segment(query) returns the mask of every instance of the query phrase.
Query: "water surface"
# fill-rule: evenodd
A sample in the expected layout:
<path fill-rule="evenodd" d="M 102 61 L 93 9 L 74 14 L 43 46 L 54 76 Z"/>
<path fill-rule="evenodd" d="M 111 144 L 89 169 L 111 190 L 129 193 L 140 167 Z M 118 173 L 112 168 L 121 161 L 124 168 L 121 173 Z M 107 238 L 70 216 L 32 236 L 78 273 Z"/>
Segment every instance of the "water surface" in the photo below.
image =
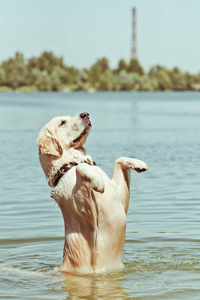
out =
<path fill-rule="evenodd" d="M 200 299 L 200 221 L 200 165 L 199 160 L 200 138 L 200 93 L 68 93 L 0 93 L 0 143 L 1 147 L 0 166 L 0 299 L 173 299 Z M 125 267 L 123 271 L 110 274 L 92 275 L 76 277 L 59 274 L 55 269 L 62 261 L 64 228 L 61 213 L 56 205 L 50 197 L 50 191 L 39 163 L 36 144 L 37 135 L 42 126 L 54 116 L 63 115 L 74 115 L 88 110 L 91 117 L 93 128 L 86 144 L 88 152 L 98 164 L 108 175 L 112 176 L 114 161 L 120 156 L 129 156 L 144 160 L 149 165 L 149 171 L 141 174 L 132 173 L 130 205 L 127 218 L 127 231 L 123 257 Z"/>

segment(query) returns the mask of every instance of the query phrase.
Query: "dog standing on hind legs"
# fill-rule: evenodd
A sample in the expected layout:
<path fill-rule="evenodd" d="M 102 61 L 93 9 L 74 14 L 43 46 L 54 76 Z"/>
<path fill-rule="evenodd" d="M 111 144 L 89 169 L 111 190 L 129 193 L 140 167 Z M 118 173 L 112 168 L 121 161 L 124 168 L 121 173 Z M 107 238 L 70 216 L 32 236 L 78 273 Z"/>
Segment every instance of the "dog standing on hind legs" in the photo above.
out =
<path fill-rule="evenodd" d="M 72 117 L 68 116 L 62 117 L 55 117 L 41 129 L 37 140 L 40 161 L 49 185 L 52 189 L 51 197 L 56 201 L 62 212 L 65 229 L 65 239 L 63 255 L 63 262 L 59 270 L 70 273 L 81 273 L 83 274 L 95 272 L 119 270 L 123 268 L 122 255 L 125 240 L 126 226 L 126 216 L 129 204 L 131 169 L 140 172 L 146 171 L 148 169 L 146 164 L 140 160 L 126 157 L 120 157 L 115 162 L 112 180 L 108 177 L 102 169 L 98 167 L 87 153 L 84 144 L 92 126 L 88 113 L 82 113 Z"/>

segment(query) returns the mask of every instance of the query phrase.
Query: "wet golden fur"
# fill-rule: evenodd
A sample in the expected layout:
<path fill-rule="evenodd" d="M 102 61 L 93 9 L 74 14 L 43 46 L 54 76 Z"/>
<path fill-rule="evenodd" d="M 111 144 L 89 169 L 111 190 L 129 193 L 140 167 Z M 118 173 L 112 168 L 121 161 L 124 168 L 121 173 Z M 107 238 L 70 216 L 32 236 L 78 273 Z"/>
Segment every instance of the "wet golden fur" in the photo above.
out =
<path fill-rule="evenodd" d="M 65 240 L 63 256 L 63 261 L 59 270 L 70 273 L 87 273 L 116 270 L 123 268 L 122 255 L 124 245 L 126 228 L 126 216 L 128 209 L 129 202 L 130 168 L 140 172 L 147 170 L 147 166 L 144 162 L 132 158 L 122 157 L 116 160 L 112 180 L 106 175 L 104 171 L 93 163 L 92 157 L 87 154 L 84 144 L 91 129 L 91 125 L 88 113 L 83 113 L 74 117 L 57 117 L 53 119 L 43 127 L 38 136 L 39 158 L 49 185 L 53 188 L 53 179 L 55 175 L 62 166 L 71 162 L 76 162 L 78 165 L 72 168 L 61 178 L 56 187 L 52 189 L 51 197 L 56 201 L 62 211 L 65 227 Z"/>

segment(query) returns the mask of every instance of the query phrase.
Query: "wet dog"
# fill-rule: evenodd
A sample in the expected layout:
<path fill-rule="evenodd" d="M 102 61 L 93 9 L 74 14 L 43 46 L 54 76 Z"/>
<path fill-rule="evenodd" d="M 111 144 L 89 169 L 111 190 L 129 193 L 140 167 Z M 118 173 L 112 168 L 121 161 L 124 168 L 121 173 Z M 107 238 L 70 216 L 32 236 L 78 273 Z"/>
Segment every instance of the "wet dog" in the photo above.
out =
<path fill-rule="evenodd" d="M 130 173 L 132 169 L 138 172 L 142 172 L 147 170 L 147 165 L 140 160 L 126 157 L 120 157 L 115 162 L 112 180 L 107 176 L 103 170 L 96 165 L 91 156 L 88 155 L 84 146 L 85 141 L 91 130 L 92 125 L 88 113 L 82 113 L 73 117 L 68 116 L 64 117 L 55 117 L 43 127 L 39 134 L 37 141 L 40 161 L 49 185 L 52 189 L 51 197 L 56 201 L 62 212 L 65 226 L 65 240 L 63 258 L 63 262 L 59 270 L 70 273 L 86 273 L 117 270 L 123 268 L 122 255 L 125 240 L 126 226 L 126 216 L 129 204 L 130 182 Z"/>

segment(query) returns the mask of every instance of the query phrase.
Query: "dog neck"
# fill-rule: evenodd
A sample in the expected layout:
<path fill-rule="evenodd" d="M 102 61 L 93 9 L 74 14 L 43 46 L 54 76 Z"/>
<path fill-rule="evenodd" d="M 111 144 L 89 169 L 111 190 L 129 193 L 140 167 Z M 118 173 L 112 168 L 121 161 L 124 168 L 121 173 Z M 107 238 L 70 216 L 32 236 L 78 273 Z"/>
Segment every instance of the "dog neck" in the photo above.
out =
<path fill-rule="evenodd" d="M 55 187 L 56 187 L 60 180 L 64 175 L 66 173 L 74 167 L 78 165 L 78 163 L 77 163 L 73 161 L 67 164 L 64 164 L 58 171 L 55 175 L 52 181 L 52 186 Z M 79 163 L 86 163 L 90 165 L 91 165 L 91 161 L 87 159 L 87 160 L 82 161 Z M 92 163 L 96 165 L 96 163 Z"/>
<path fill-rule="evenodd" d="M 82 148 L 74 149 L 75 148 L 64 149 L 63 152 L 62 156 L 58 158 L 57 156 L 55 157 L 51 155 L 43 155 L 39 150 L 39 156 L 41 164 L 42 167 L 48 181 L 49 186 L 53 187 L 53 180 L 58 171 L 65 165 L 71 163 L 77 164 L 77 165 L 85 161 L 90 164 L 93 165 L 93 161 L 91 156 L 87 155 L 85 148 L 81 147 Z"/>

